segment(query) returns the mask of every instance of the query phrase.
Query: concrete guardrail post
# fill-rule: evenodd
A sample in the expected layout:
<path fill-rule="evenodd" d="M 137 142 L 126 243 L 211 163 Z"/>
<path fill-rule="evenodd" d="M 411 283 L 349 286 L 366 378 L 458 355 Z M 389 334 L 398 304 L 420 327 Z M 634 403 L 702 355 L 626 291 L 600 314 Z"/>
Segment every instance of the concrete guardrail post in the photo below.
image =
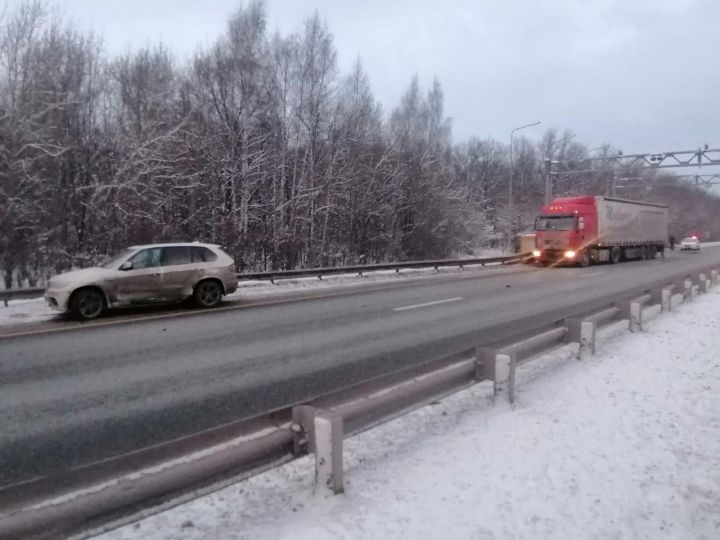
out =
<path fill-rule="evenodd" d="M 720 281 L 718 272 L 716 269 L 712 269 L 710 273 L 711 275 L 711 280 L 713 285 L 717 285 L 720 284 Z"/>
<path fill-rule="evenodd" d="M 652 299 L 652 295 L 647 294 L 631 301 L 629 305 L 628 316 L 629 314 L 629 329 L 631 332 L 642 331 L 642 317 L 644 305 Z"/>
<path fill-rule="evenodd" d="M 339 415 L 321 411 L 315 415 L 314 424 L 315 470 L 316 491 L 328 490 L 333 494 L 338 494 L 344 492 L 343 477 L 343 418 Z"/>
<path fill-rule="evenodd" d="M 642 318 L 643 302 L 637 301 L 633 301 L 630 305 L 630 321 L 629 328 L 630 332 L 642 331 Z"/>
<path fill-rule="evenodd" d="M 672 286 L 662 288 L 661 294 L 661 309 L 663 312 L 667 312 L 671 311 L 672 304 L 671 300 L 672 296 L 672 290 L 673 290 Z"/>
<path fill-rule="evenodd" d="M 494 394 L 497 395 L 507 394 L 509 403 L 514 403 L 515 393 L 515 377 L 516 355 L 513 353 L 499 352 L 495 354 L 494 363 Z"/>
<path fill-rule="evenodd" d="M 698 278 L 699 291 L 700 293 L 704 293 L 708 292 L 707 287 L 707 282 L 706 284 L 707 279 L 705 273 L 699 273 Z"/>
<path fill-rule="evenodd" d="M 291 430 L 293 437 L 293 452 L 295 456 L 300 456 L 309 453 L 314 453 L 314 418 L 318 411 L 318 408 L 308 405 L 299 405 L 292 408 L 292 421 Z"/>
<path fill-rule="evenodd" d="M 582 321 L 580 327 L 580 345 L 578 351 L 578 358 L 582 358 L 588 351 L 593 355 L 596 353 L 596 334 L 597 326 L 594 321 Z"/>
<path fill-rule="evenodd" d="M 683 294 L 683 299 L 684 301 L 688 301 L 691 299 L 691 295 L 692 281 L 688 278 L 689 279 L 685 279 L 683 285 L 684 289 Z"/>
<path fill-rule="evenodd" d="M 296 456 L 312 453 L 315 455 L 315 485 L 318 492 L 328 490 L 334 494 L 343 493 L 343 461 L 342 457 L 344 432 L 343 419 L 340 414 L 330 412 L 307 405 L 300 405 L 293 408 L 292 413 L 293 422 L 291 426 L 293 437 L 293 449 Z"/>
<path fill-rule="evenodd" d="M 699 286 L 697 285 L 692 285 L 690 291 L 690 298 L 691 300 L 695 298 L 699 295 Z"/>

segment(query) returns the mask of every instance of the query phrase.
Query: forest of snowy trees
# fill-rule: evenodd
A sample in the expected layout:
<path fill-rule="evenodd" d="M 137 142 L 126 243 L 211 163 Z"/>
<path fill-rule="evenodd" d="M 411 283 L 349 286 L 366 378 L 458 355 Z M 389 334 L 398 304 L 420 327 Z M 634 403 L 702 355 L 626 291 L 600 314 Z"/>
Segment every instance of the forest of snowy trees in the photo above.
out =
<path fill-rule="evenodd" d="M 451 120 L 444 115 L 442 85 L 436 80 L 426 88 L 409 72 L 409 83 L 399 104 L 384 111 L 373 94 L 360 59 L 349 73 L 340 73 L 331 31 L 317 14 L 309 16 L 292 35 L 269 34 L 262 1 L 241 4 L 221 37 L 181 65 L 162 44 L 111 58 L 104 50 L 101 38 L 75 28 L 43 1 L 28 1 L 0 18 L 0 269 L 5 287 L 33 284 L 50 273 L 92 263 L 128 245 L 161 241 L 201 240 L 220 244 L 235 257 L 239 269 L 272 269 L 453 256 L 508 239 L 508 179 L 513 174 L 516 198 L 515 233 L 529 230 L 544 195 L 544 159 L 572 162 L 587 157 L 588 148 L 566 131 L 547 130 L 537 144 L 516 137 L 511 172 L 507 144 L 479 136 L 463 142 L 453 141 Z M 720 213 L 720 201 L 700 190 L 671 181 L 636 181 L 620 188 L 618 195 L 673 203 L 673 226 L 677 231 L 705 229 L 701 217 Z M 607 173 L 557 177 L 555 195 L 607 192 Z"/>

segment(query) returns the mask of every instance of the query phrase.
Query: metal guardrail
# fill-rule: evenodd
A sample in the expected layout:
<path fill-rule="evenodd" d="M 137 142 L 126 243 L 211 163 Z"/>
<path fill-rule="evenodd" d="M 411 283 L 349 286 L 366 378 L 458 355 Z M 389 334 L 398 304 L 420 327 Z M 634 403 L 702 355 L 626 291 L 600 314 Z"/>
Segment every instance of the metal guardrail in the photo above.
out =
<path fill-rule="evenodd" d="M 0 299 L 3 300 L 5 306 L 7 307 L 9 300 L 20 299 L 25 299 L 38 297 L 44 294 L 45 289 L 41 287 L 31 287 L 33 288 L 13 289 L 9 289 L 0 291 Z"/>
<path fill-rule="evenodd" d="M 412 261 L 336 267 L 326 267 L 310 269 L 282 270 L 265 272 L 243 273 L 237 273 L 238 280 L 267 280 L 272 282 L 276 280 L 303 277 L 316 277 L 321 278 L 326 275 L 357 274 L 361 276 L 366 273 L 389 270 L 415 269 L 430 268 L 438 269 L 442 267 L 457 267 L 462 269 L 466 266 L 494 264 L 508 265 L 520 263 L 527 260 L 531 257 L 530 252 L 508 256 L 464 259 L 454 259 L 419 261 Z M 45 289 L 41 287 L 0 290 L 0 298 L 7 308 L 8 300 L 33 298 L 43 296 Z"/>
<path fill-rule="evenodd" d="M 429 260 L 423 261 L 412 261 L 338 267 L 328 267 L 311 269 L 283 270 L 267 272 L 243 273 L 238 274 L 238 279 L 253 280 L 271 280 L 301 277 L 321 277 L 327 275 L 352 274 L 361 274 L 379 271 L 394 270 L 398 272 L 403 269 L 412 269 L 433 268 L 437 270 L 442 267 L 457 267 L 461 269 L 466 266 L 494 264 L 515 264 L 527 260 L 532 256 L 529 252 L 508 256 L 460 259 Z"/>
<path fill-rule="evenodd" d="M 310 453 L 315 455 L 317 489 L 329 489 L 336 493 L 342 490 L 342 442 L 344 438 L 396 417 L 406 411 L 484 380 L 492 382 L 495 396 L 505 395 L 513 402 L 516 366 L 562 344 L 578 343 L 578 357 L 596 352 L 596 329 L 618 323 L 618 317 L 641 331 L 644 312 L 658 311 L 658 305 L 648 306 L 650 302 L 661 301 L 662 311 L 672 311 L 676 302 L 693 301 L 694 295 L 672 295 L 673 289 L 685 291 L 689 279 L 697 295 L 720 283 L 720 275 L 716 268 L 707 268 L 631 288 L 588 303 L 581 312 L 574 306 L 560 315 L 556 310 L 540 316 L 529 316 L 520 321 L 516 330 L 499 341 L 472 349 L 458 350 L 434 361 L 356 384 L 257 416 L 65 472 L 53 477 L 39 478 L 0 490 L 0 538 L 57 537 L 97 523 L 105 515 L 118 515 L 118 511 L 187 493 L 227 475 L 249 476 L 270 466 Z"/>

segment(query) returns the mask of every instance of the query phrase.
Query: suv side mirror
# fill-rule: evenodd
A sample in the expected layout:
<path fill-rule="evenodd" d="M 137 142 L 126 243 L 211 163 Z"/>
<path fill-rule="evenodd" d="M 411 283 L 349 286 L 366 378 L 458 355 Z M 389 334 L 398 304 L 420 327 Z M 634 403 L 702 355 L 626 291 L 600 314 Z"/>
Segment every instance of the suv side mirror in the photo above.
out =
<path fill-rule="evenodd" d="M 123 271 L 127 271 L 132 269 L 133 268 L 133 264 L 132 261 L 125 261 L 119 268 L 119 270 Z"/>

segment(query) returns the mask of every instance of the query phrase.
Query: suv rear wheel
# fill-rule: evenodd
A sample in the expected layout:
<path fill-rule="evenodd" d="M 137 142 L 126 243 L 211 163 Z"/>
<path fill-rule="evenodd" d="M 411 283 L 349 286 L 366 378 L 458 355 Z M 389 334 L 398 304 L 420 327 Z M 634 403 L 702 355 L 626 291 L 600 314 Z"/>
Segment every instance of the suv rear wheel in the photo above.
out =
<path fill-rule="evenodd" d="M 222 285 L 217 281 L 213 279 L 209 279 L 200 282 L 196 286 L 193 295 L 193 297 L 197 305 L 204 308 L 210 308 L 218 306 L 222 300 L 223 292 Z"/>

